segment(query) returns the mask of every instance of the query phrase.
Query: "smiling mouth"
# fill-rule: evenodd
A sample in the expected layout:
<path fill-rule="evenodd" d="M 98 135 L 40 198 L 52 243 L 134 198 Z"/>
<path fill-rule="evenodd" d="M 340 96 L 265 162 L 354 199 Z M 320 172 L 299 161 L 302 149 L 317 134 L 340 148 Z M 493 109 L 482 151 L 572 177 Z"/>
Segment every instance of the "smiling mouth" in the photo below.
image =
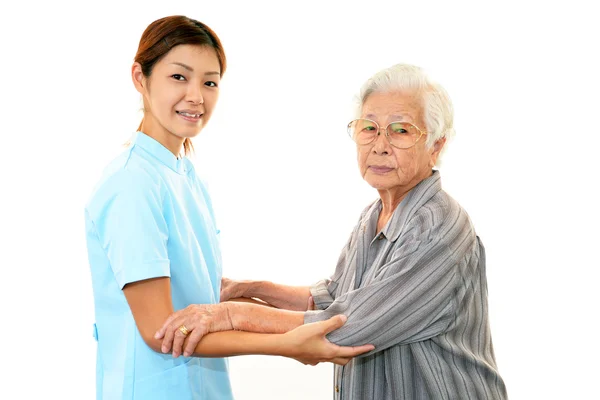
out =
<path fill-rule="evenodd" d="M 186 112 L 178 111 L 176 111 L 176 113 L 182 116 L 189 118 L 193 118 L 197 119 L 201 117 L 204 114 L 194 114 Z"/>

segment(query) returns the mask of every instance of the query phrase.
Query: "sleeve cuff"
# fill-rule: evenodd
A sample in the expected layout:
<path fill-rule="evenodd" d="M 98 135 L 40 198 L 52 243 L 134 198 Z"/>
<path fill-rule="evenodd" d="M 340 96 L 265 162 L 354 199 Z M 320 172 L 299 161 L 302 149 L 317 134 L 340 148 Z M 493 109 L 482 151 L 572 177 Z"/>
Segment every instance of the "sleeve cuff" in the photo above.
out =
<path fill-rule="evenodd" d="M 326 313 L 320 310 L 309 310 L 304 313 L 304 324 L 306 324 L 323 321 L 329 318 L 329 315 L 326 315 Z"/>
<path fill-rule="evenodd" d="M 133 268 L 128 267 L 127 269 L 115 273 L 115 277 L 121 290 L 127 284 L 148 279 L 160 277 L 170 277 L 170 264 L 169 260 L 161 260 L 159 261 L 145 263 Z"/>
<path fill-rule="evenodd" d="M 310 292 L 313 299 L 315 305 L 317 309 L 322 310 L 327 309 L 334 301 L 334 300 L 329 292 L 328 287 L 330 283 L 330 279 L 325 279 L 318 282 L 310 287 Z"/>

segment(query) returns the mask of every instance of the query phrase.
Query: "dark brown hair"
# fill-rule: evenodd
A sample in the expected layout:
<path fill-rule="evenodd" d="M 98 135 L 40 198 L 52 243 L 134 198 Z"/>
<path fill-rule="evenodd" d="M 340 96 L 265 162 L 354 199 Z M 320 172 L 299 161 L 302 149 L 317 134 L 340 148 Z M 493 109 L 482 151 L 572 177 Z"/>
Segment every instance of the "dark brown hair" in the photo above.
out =
<path fill-rule="evenodd" d="M 226 58 L 223 47 L 216 33 L 203 23 L 185 16 L 169 16 L 157 20 L 151 23 L 145 30 L 142 35 L 134 61 L 140 63 L 144 77 L 149 78 L 156 63 L 168 53 L 174 46 L 186 44 L 208 46 L 215 50 L 220 66 L 220 76 L 222 77 L 226 69 Z M 194 149 L 190 140 L 186 138 L 183 144 L 185 154 L 188 154 Z M 142 123 L 138 129 L 141 129 Z"/>

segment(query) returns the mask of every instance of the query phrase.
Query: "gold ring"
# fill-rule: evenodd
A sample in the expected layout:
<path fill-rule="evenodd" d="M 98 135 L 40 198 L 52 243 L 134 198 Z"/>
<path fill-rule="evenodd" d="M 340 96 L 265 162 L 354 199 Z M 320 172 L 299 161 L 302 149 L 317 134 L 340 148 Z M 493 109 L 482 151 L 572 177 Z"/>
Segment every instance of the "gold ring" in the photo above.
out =
<path fill-rule="evenodd" d="M 184 336 L 187 336 L 189 332 L 187 328 L 186 329 L 185 325 L 181 325 L 178 329 Z"/>

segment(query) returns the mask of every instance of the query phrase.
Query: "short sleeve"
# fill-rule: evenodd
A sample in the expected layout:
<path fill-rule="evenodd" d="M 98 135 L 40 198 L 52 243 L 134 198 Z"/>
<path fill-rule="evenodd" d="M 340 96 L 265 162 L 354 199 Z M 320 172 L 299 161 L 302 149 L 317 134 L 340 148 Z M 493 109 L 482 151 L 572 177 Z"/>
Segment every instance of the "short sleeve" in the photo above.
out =
<path fill-rule="evenodd" d="M 106 254 L 112 270 L 121 289 L 128 283 L 154 278 L 170 276 L 170 264 L 167 251 L 168 227 L 164 213 L 165 190 L 158 178 L 149 176 L 147 172 L 133 168 L 121 170 L 106 180 L 96 192 L 87 207 L 87 211 L 96 231 L 101 246 Z"/>

